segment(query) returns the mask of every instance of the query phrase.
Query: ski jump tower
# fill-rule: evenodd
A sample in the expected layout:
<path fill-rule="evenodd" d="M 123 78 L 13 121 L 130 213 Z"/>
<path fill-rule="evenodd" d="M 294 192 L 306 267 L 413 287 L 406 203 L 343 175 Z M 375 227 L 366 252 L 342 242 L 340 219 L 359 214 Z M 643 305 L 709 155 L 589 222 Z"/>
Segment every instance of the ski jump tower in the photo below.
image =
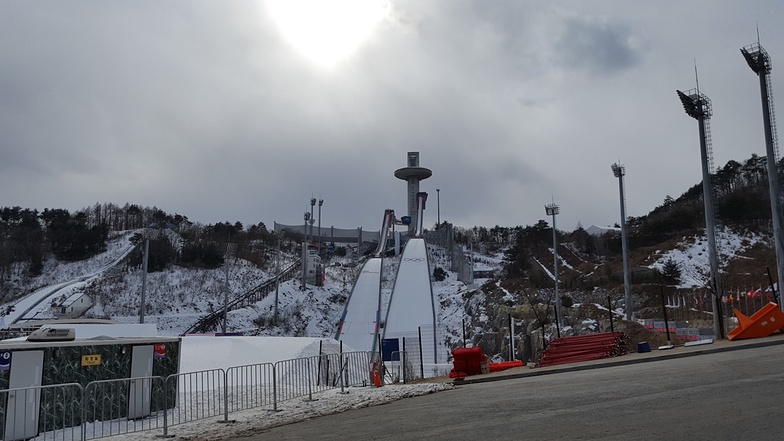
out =
<path fill-rule="evenodd" d="M 394 176 L 399 179 L 407 181 L 407 196 L 408 214 L 410 221 L 408 228 L 408 236 L 413 238 L 417 223 L 417 196 L 419 193 L 419 185 L 420 181 L 429 178 L 432 174 L 431 170 L 419 166 L 419 152 L 407 152 L 408 166 L 395 171 Z"/>
<path fill-rule="evenodd" d="M 408 227 L 408 238 L 400 262 L 384 323 L 383 338 L 387 340 L 394 339 L 402 340 L 401 349 L 410 351 L 411 347 L 406 348 L 406 337 L 412 342 L 421 341 L 420 352 L 422 359 L 422 373 L 424 377 L 425 365 L 434 365 L 438 360 L 438 349 L 435 325 L 436 321 L 435 304 L 430 277 L 431 273 L 425 239 L 423 237 L 423 216 L 427 194 L 419 191 L 419 181 L 430 177 L 433 173 L 428 169 L 419 167 L 419 152 L 408 152 L 408 166 L 395 171 L 395 177 L 407 181 L 408 214 L 411 220 Z"/>
<path fill-rule="evenodd" d="M 782 234 L 781 215 L 780 186 L 777 169 L 778 151 L 774 109 L 771 91 L 770 74 L 772 67 L 769 55 L 758 42 L 740 49 L 742 54 L 750 67 L 759 77 L 762 105 L 764 129 L 766 148 L 769 189 L 777 266 L 778 296 L 781 296 L 780 292 L 784 275 L 784 246 Z M 784 311 L 784 302 L 776 300 L 780 306 Z"/>
<path fill-rule="evenodd" d="M 712 152 L 709 120 L 712 115 L 712 107 L 711 100 L 700 92 L 698 88 L 683 92 L 679 90 L 676 91 L 687 115 L 698 121 L 700 142 L 703 184 L 704 207 L 706 222 L 706 232 L 709 250 L 710 272 L 709 286 L 714 289 L 712 300 L 715 336 L 720 339 L 725 338 L 721 309 L 721 305 L 719 301 L 722 291 L 718 262 L 715 229 L 714 201 L 711 176 L 712 160 Z"/>

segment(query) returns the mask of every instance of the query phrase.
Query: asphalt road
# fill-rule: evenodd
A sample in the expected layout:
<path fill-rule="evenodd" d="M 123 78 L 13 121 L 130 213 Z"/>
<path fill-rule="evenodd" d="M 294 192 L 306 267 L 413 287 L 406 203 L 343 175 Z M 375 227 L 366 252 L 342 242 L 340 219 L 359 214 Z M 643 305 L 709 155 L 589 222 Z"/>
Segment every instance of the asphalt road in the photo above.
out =
<path fill-rule="evenodd" d="M 359 409 L 267 430 L 250 437 L 235 439 L 246 441 L 269 440 L 496 440 L 518 439 L 547 440 L 784 440 L 784 345 L 771 346 L 573 372 L 460 386 L 453 390 L 399 401 L 385 405 Z"/>

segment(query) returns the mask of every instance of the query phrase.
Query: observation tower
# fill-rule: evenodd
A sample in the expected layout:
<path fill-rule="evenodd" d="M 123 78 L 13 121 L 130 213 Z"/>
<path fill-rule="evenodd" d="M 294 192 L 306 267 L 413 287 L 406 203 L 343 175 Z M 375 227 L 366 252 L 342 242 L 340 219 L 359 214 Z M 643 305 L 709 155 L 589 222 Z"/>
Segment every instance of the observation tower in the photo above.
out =
<path fill-rule="evenodd" d="M 429 178 L 432 174 L 432 170 L 419 166 L 419 152 L 407 152 L 407 162 L 408 166 L 403 168 L 398 169 L 394 172 L 394 176 L 399 179 L 407 181 L 407 194 L 408 216 L 410 220 L 408 227 L 409 238 L 413 236 L 417 223 L 417 195 L 420 191 L 419 186 L 420 181 Z"/>

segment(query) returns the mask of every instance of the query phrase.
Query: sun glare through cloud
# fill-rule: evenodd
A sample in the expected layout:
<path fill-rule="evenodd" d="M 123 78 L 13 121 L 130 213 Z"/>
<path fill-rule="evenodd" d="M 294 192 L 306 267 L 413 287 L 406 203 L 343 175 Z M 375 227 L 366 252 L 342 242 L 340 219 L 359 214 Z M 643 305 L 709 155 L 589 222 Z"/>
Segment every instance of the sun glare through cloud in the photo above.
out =
<path fill-rule="evenodd" d="M 387 12 L 387 2 L 383 0 L 269 0 L 267 4 L 269 12 L 285 37 L 293 46 L 316 64 L 326 67 L 331 67 L 352 54 L 370 35 Z"/>

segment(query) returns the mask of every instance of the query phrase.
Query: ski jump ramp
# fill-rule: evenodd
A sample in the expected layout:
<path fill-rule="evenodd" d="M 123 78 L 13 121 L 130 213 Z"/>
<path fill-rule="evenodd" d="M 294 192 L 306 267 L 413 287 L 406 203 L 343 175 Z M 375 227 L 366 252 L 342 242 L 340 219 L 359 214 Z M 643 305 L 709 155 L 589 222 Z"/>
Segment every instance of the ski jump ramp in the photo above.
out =
<path fill-rule="evenodd" d="M 380 293 L 382 261 L 382 257 L 374 257 L 365 262 L 351 292 L 336 335 L 336 340 L 342 341 L 348 347 L 357 351 L 376 351 L 379 313 L 380 307 Z"/>
<path fill-rule="evenodd" d="M 406 245 L 401 259 L 383 330 L 384 338 L 392 338 L 407 337 L 415 341 L 420 331 L 424 334 L 433 336 L 433 353 L 423 352 L 423 360 L 425 364 L 437 363 L 436 353 L 435 312 L 426 243 L 423 238 L 417 237 L 409 240 Z M 430 346 L 423 342 L 424 347 Z"/>
<path fill-rule="evenodd" d="M 379 328 L 380 307 L 383 254 L 386 249 L 389 233 L 395 218 L 393 210 L 387 209 L 384 214 L 380 232 L 379 243 L 373 257 L 365 262 L 348 298 L 338 329 L 335 339 L 341 341 L 350 348 L 359 351 L 375 352 L 377 348 L 377 339 Z"/>

